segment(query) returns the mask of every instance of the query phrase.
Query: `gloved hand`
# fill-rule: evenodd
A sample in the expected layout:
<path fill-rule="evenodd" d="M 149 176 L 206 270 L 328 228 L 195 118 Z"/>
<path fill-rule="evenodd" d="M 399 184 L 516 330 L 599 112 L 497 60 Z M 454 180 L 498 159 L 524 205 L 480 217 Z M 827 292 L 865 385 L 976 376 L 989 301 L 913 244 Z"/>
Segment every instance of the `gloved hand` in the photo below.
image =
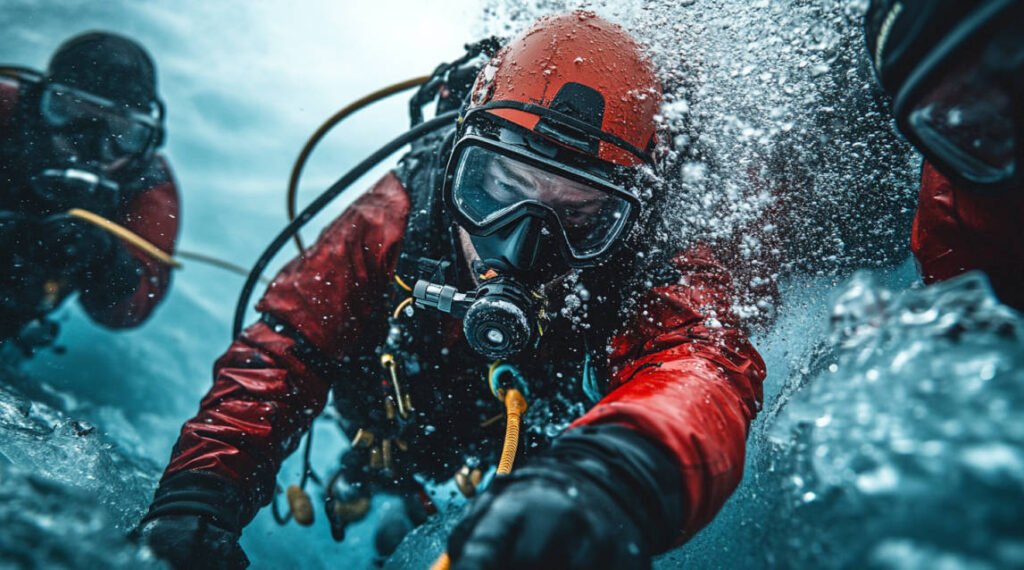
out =
<path fill-rule="evenodd" d="M 599 569 L 650 568 L 652 554 L 668 549 L 681 526 L 683 509 L 679 481 L 679 468 L 666 451 L 623 426 L 580 427 L 561 436 L 547 454 L 507 476 L 496 478 L 486 492 L 475 501 L 449 538 L 448 553 L 456 570 L 495 569 Z"/>
<path fill-rule="evenodd" d="M 111 306 L 132 295 L 137 289 L 141 272 L 141 265 L 116 236 L 88 222 L 61 214 L 48 218 L 44 224 L 44 232 L 50 253 L 49 264 L 59 276 L 80 292 L 80 299 L 85 306 L 101 310 Z"/>
<path fill-rule="evenodd" d="M 46 296 L 45 284 L 47 277 L 40 267 L 45 266 L 40 257 L 41 246 L 38 239 L 41 234 L 41 222 L 18 212 L 0 211 L 0 340 L 15 336 L 24 324 L 43 313 L 46 309 L 44 301 Z"/>
<path fill-rule="evenodd" d="M 201 472 L 184 471 L 164 478 L 158 487 L 148 513 L 132 535 L 141 539 L 159 557 L 169 562 L 174 569 L 229 570 L 247 568 L 249 562 L 238 542 L 242 529 L 254 516 L 258 506 L 242 499 L 234 483 L 222 477 Z"/>
<path fill-rule="evenodd" d="M 196 515 L 169 515 L 153 519 L 143 524 L 138 533 L 141 539 L 153 552 L 156 556 L 166 561 L 176 570 L 230 570 L 243 569 L 249 566 L 249 561 L 238 542 L 240 535 L 218 525 L 206 516 Z"/>
<path fill-rule="evenodd" d="M 62 276 L 70 282 L 79 285 L 93 275 L 115 252 L 115 248 L 121 247 L 117 237 L 90 223 L 61 214 L 46 219 L 43 225 L 43 240 L 48 246 L 51 263 L 54 269 L 60 272 Z"/>

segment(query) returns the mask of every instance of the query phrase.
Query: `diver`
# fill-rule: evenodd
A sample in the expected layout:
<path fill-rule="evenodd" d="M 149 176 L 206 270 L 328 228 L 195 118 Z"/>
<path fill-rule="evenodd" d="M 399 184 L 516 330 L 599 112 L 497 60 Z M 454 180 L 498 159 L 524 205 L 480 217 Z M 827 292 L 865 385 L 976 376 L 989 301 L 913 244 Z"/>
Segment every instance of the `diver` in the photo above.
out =
<path fill-rule="evenodd" d="M 128 228 L 166 252 L 173 252 L 179 224 L 179 195 L 166 160 L 156 152 L 164 138 L 164 107 L 156 91 L 156 70 L 148 53 L 136 42 L 111 33 L 91 32 L 68 39 L 55 51 L 44 74 L 21 68 L 0 68 L 0 251 L 0 341 L 10 340 L 27 354 L 54 341 L 58 326 L 46 317 L 76 291 L 81 306 L 94 321 L 112 328 L 134 327 L 146 320 L 169 288 L 170 269 L 109 233 L 93 221 L 98 215 Z"/>
<path fill-rule="evenodd" d="M 1024 0 L 872 0 L 864 27 L 869 53 L 881 84 L 893 99 L 893 112 L 898 128 L 924 156 L 919 201 L 912 230 L 911 247 L 926 283 L 948 279 L 972 269 L 986 272 L 999 300 L 1019 310 L 1024 309 L 1024 182 L 1024 30 Z"/>
<path fill-rule="evenodd" d="M 706 244 L 663 254 L 650 247 L 657 197 L 659 80 L 636 41 L 621 28 L 585 11 L 543 18 L 465 73 L 452 72 L 439 92 L 439 112 L 461 108 L 460 118 L 436 136 L 423 139 L 388 173 L 323 231 L 316 243 L 284 267 L 257 305 L 262 317 L 240 334 L 215 365 L 214 382 L 195 417 L 185 423 L 149 510 L 138 532 L 155 554 L 179 568 L 242 568 L 249 563 L 237 540 L 260 508 L 275 501 L 277 471 L 333 395 L 342 428 L 352 443 L 335 475 L 320 479 L 333 535 L 341 541 L 347 525 L 366 516 L 374 493 L 391 493 L 404 499 L 401 519 L 384 520 L 375 540 L 381 557 L 392 553 L 406 532 L 438 510 L 424 484 L 454 480 L 463 495 L 476 498 L 448 542 L 448 556 L 454 568 L 649 568 L 652 556 L 687 540 L 712 519 L 742 478 L 748 426 L 760 408 L 765 367 L 732 309 L 733 287 L 729 272 Z M 505 453 L 510 431 L 526 440 L 518 448 L 520 465 L 507 474 L 516 453 Z M 295 520 L 312 516 L 301 502 Z"/>

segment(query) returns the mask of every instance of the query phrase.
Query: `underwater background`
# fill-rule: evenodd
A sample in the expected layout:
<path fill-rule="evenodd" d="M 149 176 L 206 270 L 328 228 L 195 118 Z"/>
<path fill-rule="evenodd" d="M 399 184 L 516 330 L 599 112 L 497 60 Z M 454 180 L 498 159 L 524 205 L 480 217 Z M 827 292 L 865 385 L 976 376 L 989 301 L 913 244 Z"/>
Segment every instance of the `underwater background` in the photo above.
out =
<path fill-rule="evenodd" d="M 462 54 L 464 44 L 492 34 L 510 36 L 543 13 L 584 6 L 624 25 L 648 46 L 669 90 L 661 119 L 676 136 L 670 141 L 665 183 L 671 191 L 658 242 L 682 246 L 693 240 L 744 235 L 739 255 L 747 268 L 737 306 L 760 324 L 753 339 L 768 364 L 764 409 L 752 427 L 745 480 L 717 519 L 691 542 L 657 559 L 656 568 L 1024 568 L 1024 529 L 1018 514 L 1024 502 L 1024 321 L 994 299 L 983 276 L 971 275 L 923 289 L 909 255 L 909 222 L 916 197 L 918 158 L 893 134 L 864 55 L 859 19 L 867 2 L 830 0 L 676 0 L 605 2 L 463 0 L 438 2 L 110 2 L 0 0 L 0 62 L 42 68 L 60 41 L 82 31 L 105 28 L 137 39 L 153 54 L 168 115 L 166 153 L 177 178 L 183 205 L 180 246 L 248 266 L 285 223 L 285 191 L 291 164 L 313 129 L 340 107 L 383 85 L 424 74 Z M 123 537 L 145 510 L 179 429 L 210 385 L 212 364 L 230 342 L 230 320 L 243 278 L 188 261 L 156 315 L 140 329 L 114 333 L 92 324 L 72 301 L 57 311 L 62 351 L 45 351 L 26 361 L 4 350 L 0 395 L 0 568 L 161 567 L 161 563 Z M 334 543 L 322 515 L 311 528 L 276 525 L 266 508 L 245 531 L 241 541 L 255 568 L 370 567 L 374 521 L 395 502 L 379 498 L 369 519 L 351 527 L 344 543 Z M 408 127 L 407 99 L 399 95 L 349 119 L 320 145 L 305 170 L 299 203 L 305 204 L 358 161 Z M 462 502 L 457 498 L 436 518 L 410 535 L 385 568 L 426 568 L 436 556 Z M 327 414 L 315 422 L 314 469 L 327 472 L 347 445 Z M 304 230 L 307 241 L 345 207 L 343 197 Z M 284 486 L 298 480 L 302 464 L 296 454 L 278 478 Z M 800 180 L 783 200 L 763 191 L 763 186 Z M 781 208 L 793 222 L 777 227 L 760 220 Z M 765 278 L 780 288 L 779 296 L 762 293 Z M 293 254 L 287 247 L 270 268 L 278 268 Z M 386 163 L 363 179 L 365 187 L 388 167 Z"/>

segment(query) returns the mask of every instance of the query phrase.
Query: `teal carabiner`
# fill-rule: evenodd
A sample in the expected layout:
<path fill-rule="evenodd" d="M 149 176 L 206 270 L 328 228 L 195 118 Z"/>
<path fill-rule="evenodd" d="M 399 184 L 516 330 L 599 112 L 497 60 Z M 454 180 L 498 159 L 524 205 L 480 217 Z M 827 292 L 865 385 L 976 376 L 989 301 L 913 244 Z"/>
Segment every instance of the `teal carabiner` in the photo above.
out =
<path fill-rule="evenodd" d="M 529 397 L 528 385 L 524 377 L 515 365 L 496 361 L 490 367 L 488 375 L 488 382 L 490 390 L 495 397 L 500 399 L 499 393 L 499 389 L 504 387 L 498 382 L 502 375 L 507 373 L 512 378 L 512 382 L 511 386 L 516 388 L 525 396 Z"/>

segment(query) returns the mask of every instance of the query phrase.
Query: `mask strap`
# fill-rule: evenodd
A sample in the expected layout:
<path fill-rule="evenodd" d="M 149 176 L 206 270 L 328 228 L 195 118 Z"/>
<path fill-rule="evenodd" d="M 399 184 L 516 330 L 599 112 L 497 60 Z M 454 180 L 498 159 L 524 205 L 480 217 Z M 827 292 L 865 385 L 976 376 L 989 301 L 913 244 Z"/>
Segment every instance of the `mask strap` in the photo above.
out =
<path fill-rule="evenodd" d="M 649 153 L 634 146 L 628 142 L 618 137 L 568 115 L 543 106 L 511 100 L 495 100 L 469 110 L 462 118 L 463 123 L 476 113 L 497 109 L 514 109 L 537 115 L 557 123 L 561 123 L 595 138 L 629 152 L 647 164 L 653 164 L 653 159 Z"/>

